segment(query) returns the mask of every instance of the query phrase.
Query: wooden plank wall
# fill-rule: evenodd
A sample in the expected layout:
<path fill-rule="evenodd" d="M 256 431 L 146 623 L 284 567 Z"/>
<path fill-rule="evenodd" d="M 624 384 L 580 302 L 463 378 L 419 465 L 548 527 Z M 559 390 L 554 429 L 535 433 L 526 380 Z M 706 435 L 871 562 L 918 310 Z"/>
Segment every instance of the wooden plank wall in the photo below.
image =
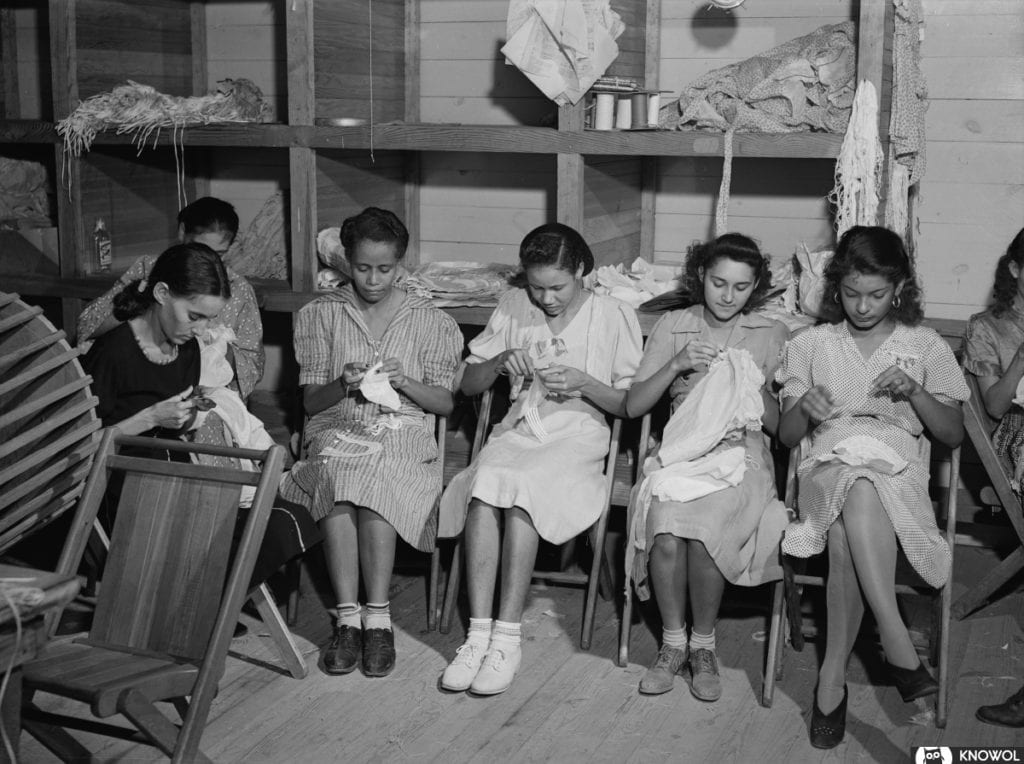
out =
<path fill-rule="evenodd" d="M 317 191 L 318 229 L 339 226 L 345 218 L 358 213 L 367 206 L 385 207 L 400 215 L 404 205 L 404 157 L 402 152 L 390 151 L 375 151 L 372 161 L 368 154 L 336 151 L 320 151 L 317 156 Z"/>
<path fill-rule="evenodd" d="M 52 119 L 51 73 L 48 42 L 49 30 L 46 3 L 34 3 L 13 8 L 9 12 L 13 18 L 16 53 L 19 117 L 26 119 Z"/>
<path fill-rule="evenodd" d="M 662 0 L 660 88 L 673 91 L 665 100 L 674 99 L 685 85 L 709 71 L 742 60 L 825 25 L 855 18 L 854 0 L 824 3 L 817 0 L 779 0 L 746 4 L 729 14 L 689 0 Z M 833 185 L 833 162 L 820 160 L 734 159 L 728 228 L 748 234 L 760 242 L 765 251 L 777 256 L 791 255 L 802 240 L 813 247 L 831 242 L 833 235 L 824 198 Z M 723 165 L 721 158 L 660 158 L 655 207 L 654 255 L 656 260 L 682 262 L 690 243 L 708 238 L 714 234 L 714 214 Z"/>
<path fill-rule="evenodd" d="M 365 0 L 317 0 L 314 5 L 314 40 L 316 117 L 370 118 L 375 122 L 402 120 L 405 115 L 405 8 L 403 2 L 370 3 Z"/>
<path fill-rule="evenodd" d="M 928 316 L 963 319 L 983 308 L 989 296 L 996 261 L 1024 222 L 1024 4 L 1019 0 L 987 0 L 981 3 L 964 0 L 924 0 L 925 28 L 922 57 L 930 104 L 927 114 L 927 170 L 921 187 L 918 265 L 926 290 Z"/>

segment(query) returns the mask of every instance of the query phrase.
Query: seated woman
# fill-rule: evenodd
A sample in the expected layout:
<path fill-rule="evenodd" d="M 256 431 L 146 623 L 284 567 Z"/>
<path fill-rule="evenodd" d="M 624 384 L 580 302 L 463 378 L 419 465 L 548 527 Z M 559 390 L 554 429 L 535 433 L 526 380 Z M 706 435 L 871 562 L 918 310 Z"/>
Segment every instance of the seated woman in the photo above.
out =
<path fill-rule="evenodd" d="M 255 293 L 245 278 L 227 269 L 230 296 L 214 321 L 210 322 L 210 328 L 226 328 L 232 330 L 228 349 L 228 359 L 236 374 L 232 385 L 246 400 L 263 375 L 264 351 L 262 340 L 262 325 Z M 219 199 L 204 197 L 183 208 L 178 215 L 178 240 L 183 243 L 195 242 L 206 245 L 221 258 L 226 254 L 238 231 L 239 219 L 232 205 Z M 121 324 L 113 311 L 114 297 L 132 283 L 147 280 L 156 257 L 146 256 L 135 261 L 109 291 L 86 306 L 77 322 L 77 334 L 79 345 L 95 340 Z"/>
<path fill-rule="evenodd" d="M 963 366 L 965 370 L 975 375 L 984 406 L 989 415 L 999 423 L 993 435 L 993 443 L 1019 495 L 1021 474 L 1024 467 L 1021 451 L 1024 446 L 1024 410 L 1018 389 L 1024 374 L 1024 229 L 1020 230 L 998 261 L 993 288 L 993 303 L 989 309 L 971 317 L 965 330 Z"/>
<path fill-rule="evenodd" d="M 466 563 L 470 605 L 469 635 L 440 680 L 443 689 L 487 695 L 501 693 L 509 687 L 521 661 L 521 618 L 540 538 L 559 545 L 596 523 L 605 500 L 602 470 L 610 436 L 604 413 L 623 416 L 626 392 L 640 359 L 642 338 L 634 310 L 616 299 L 585 291 L 581 279 L 595 267 L 592 253 L 580 234 L 563 224 L 546 224 L 526 234 L 519 251 L 527 288 L 510 290 L 501 299 L 483 332 L 471 341 L 461 383 L 461 392 L 473 396 L 491 387 L 499 375 L 511 375 L 514 391 L 532 378 L 471 466 L 455 477 L 442 497 L 440 536 L 457 536 L 465 526 Z M 491 621 L 499 559 L 502 572 L 498 619 Z"/>
<path fill-rule="evenodd" d="M 662 620 L 662 644 L 656 660 L 640 682 L 640 693 L 659 694 L 672 690 L 674 678 L 689 663 L 692 678 L 691 691 L 699 700 L 714 701 L 722 695 L 715 646 L 715 623 L 726 582 L 753 587 L 782 573 L 774 561 L 789 514 L 777 497 L 767 439 L 760 429 L 730 429 L 707 450 L 722 453 L 723 449 L 740 446 L 745 450 L 745 470 L 738 482 L 689 500 L 683 497 L 693 495 L 692 487 L 676 488 L 678 499 L 671 498 L 670 488 L 653 497 L 641 488 L 634 514 L 645 528 L 634 544 L 647 551 L 635 557 L 632 573 L 642 599 L 650 593 L 640 585 L 649 577 Z M 649 335 L 644 355 L 627 398 L 628 415 L 637 417 L 650 411 L 668 389 L 675 412 L 726 348 L 736 348 L 753 361 L 761 376 L 748 382 L 763 402 L 762 429 L 773 435 L 778 424 L 779 406 L 773 394 L 774 375 L 790 332 L 782 323 L 750 312 L 769 288 L 771 276 L 768 263 L 752 240 L 740 234 L 726 234 L 707 244 L 693 246 L 687 259 L 685 285 L 694 306 L 663 315 Z M 688 601 L 693 615 L 693 629 L 687 642 L 685 614 Z"/>
<path fill-rule="evenodd" d="M 308 422 L 304 434 L 307 457 L 295 465 L 281 487 L 284 497 L 309 505 L 324 534 L 328 571 L 338 604 L 334 634 L 323 661 L 331 674 L 347 674 L 361 664 L 364 675 L 376 677 L 388 675 L 396 663 L 388 595 L 398 536 L 420 551 L 433 551 L 436 531 L 436 504 L 443 480 L 430 414 L 448 415 L 453 409 L 452 386 L 464 343 L 456 322 L 425 300 L 395 286 L 396 271 L 407 249 L 409 234 L 399 219 L 387 210 L 369 208 L 343 222 L 340 236 L 352 271 L 352 283 L 305 306 L 297 315 L 294 340 Z M 358 603 L 361 569 L 366 595 L 365 614 Z"/>
<path fill-rule="evenodd" d="M 793 337 L 777 377 L 782 384 L 783 412 L 779 428 L 780 441 L 791 448 L 810 435 L 810 447 L 798 469 L 800 521 L 786 529 L 783 553 L 805 558 L 829 547 L 826 650 L 817 686 L 810 728 L 810 742 L 817 748 L 834 748 L 844 737 L 847 697 L 845 670 L 863 616 L 865 599 L 876 618 L 888 670 L 905 702 L 937 692 L 938 686 L 918 657 L 897 607 L 894 579 L 898 548 L 928 584 L 940 587 L 950 574 L 951 552 L 939 532 L 928 492 L 930 447 L 924 433 L 952 448 L 964 437 L 961 406 L 969 392 L 949 345 L 933 330 L 920 326 L 923 315 L 920 291 L 905 246 L 898 235 L 884 228 L 855 226 L 842 236 L 826 272 L 826 306 L 832 300 L 832 320 Z"/>

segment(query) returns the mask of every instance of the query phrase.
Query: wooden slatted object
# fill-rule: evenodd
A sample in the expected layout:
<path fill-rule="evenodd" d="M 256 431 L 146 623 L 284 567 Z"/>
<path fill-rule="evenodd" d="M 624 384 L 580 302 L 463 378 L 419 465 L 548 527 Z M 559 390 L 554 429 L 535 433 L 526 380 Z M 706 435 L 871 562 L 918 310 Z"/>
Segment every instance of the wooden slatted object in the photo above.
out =
<path fill-rule="evenodd" d="M 91 378 L 85 374 L 78 360 L 79 351 L 70 347 L 63 332 L 56 329 L 42 314 L 41 309 L 28 306 L 14 294 L 0 293 L 0 552 L 51 521 L 74 505 L 81 492 L 99 442 L 100 423 L 95 413 L 96 400 L 89 388 Z"/>

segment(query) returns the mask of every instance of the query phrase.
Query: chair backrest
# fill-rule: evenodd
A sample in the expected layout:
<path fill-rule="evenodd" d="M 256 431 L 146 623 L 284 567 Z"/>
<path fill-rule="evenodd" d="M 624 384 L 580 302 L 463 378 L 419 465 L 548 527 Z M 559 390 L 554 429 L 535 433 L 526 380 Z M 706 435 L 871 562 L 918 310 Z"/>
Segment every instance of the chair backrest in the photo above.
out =
<path fill-rule="evenodd" d="M 276 445 L 264 452 L 124 436 L 112 428 L 106 431 L 60 563 L 62 572 L 74 572 L 81 559 L 92 523 L 114 477 L 124 477 L 89 640 L 136 650 L 158 652 L 198 662 L 211 652 L 225 652 L 241 607 L 278 486 L 283 462 L 283 448 Z M 126 447 L 136 454 L 140 448 L 247 458 L 263 467 L 257 472 L 147 458 L 120 453 Z M 239 545 L 233 545 L 241 488 L 244 484 L 257 487 Z"/>
<path fill-rule="evenodd" d="M 90 379 L 78 362 L 79 351 L 68 346 L 64 334 L 43 317 L 41 309 L 28 306 L 15 295 L 0 293 L 0 553 L 74 506 L 81 493 L 99 442 L 100 423 L 95 413 L 97 401 L 89 389 Z"/>
<path fill-rule="evenodd" d="M 987 412 L 976 376 L 965 369 L 964 374 L 971 396 L 964 406 L 964 424 L 966 432 L 980 459 L 995 492 L 1004 508 L 1011 518 L 1019 518 L 1022 510 L 1020 501 L 1012 488 L 1002 460 L 997 453 L 991 439 L 995 423 Z"/>

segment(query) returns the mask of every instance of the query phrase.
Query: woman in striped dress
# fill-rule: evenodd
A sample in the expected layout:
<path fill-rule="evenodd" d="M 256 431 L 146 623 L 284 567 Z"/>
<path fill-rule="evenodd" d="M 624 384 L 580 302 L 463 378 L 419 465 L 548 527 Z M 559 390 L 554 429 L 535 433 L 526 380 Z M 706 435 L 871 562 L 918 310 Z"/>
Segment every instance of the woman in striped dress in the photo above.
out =
<path fill-rule="evenodd" d="M 809 435 L 810 447 L 798 469 L 800 521 L 786 530 L 782 552 L 803 558 L 829 549 L 827 593 L 828 626 L 825 657 L 819 675 L 810 728 L 811 744 L 822 749 L 837 746 L 845 733 L 846 667 L 867 601 L 877 621 L 888 669 L 905 702 L 937 692 L 938 686 L 917 655 L 898 610 L 893 584 L 898 546 L 924 580 L 935 587 L 944 583 L 950 571 L 950 551 L 939 533 L 928 494 L 929 446 L 924 430 L 939 442 L 954 448 L 963 438 L 962 402 L 969 392 L 949 345 L 934 331 L 922 326 L 921 293 L 901 237 L 885 228 L 856 226 L 844 234 L 826 271 L 826 296 L 832 298 L 833 319 L 792 338 L 776 378 L 782 384 L 783 412 L 778 433 L 783 444 L 792 447 Z"/>
<path fill-rule="evenodd" d="M 328 570 L 338 603 L 333 637 L 323 660 L 328 673 L 346 674 L 360 664 L 366 676 L 385 676 L 394 668 L 395 656 L 388 593 L 398 536 L 420 551 L 433 550 L 436 532 L 436 503 L 441 492 L 442 465 L 438 462 L 432 415 L 449 415 L 453 406 L 452 383 L 461 356 L 462 336 L 455 321 L 425 300 L 395 287 L 395 278 L 408 244 L 408 231 L 392 212 L 370 207 L 342 224 L 341 240 L 352 271 L 352 283 L 305 306 L 297 315 L 294 341 L 308 421 L 304 435 L 306 459 L 296 463 L 281 487 L 285 498 L 307 504 L 324 533 Z M 358 603 L 360 571 L 366 595 L 365 612 Z"/>

